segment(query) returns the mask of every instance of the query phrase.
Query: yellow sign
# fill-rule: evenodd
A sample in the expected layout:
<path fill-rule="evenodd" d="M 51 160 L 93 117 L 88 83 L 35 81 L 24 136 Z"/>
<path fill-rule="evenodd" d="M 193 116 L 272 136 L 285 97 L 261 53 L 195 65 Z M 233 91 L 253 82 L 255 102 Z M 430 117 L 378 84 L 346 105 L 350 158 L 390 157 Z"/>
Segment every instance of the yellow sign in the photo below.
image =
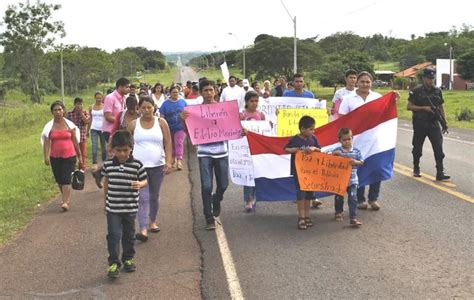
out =
<path fill-rule="evenodd" d="M 311 109 L 297 108 L 295 109 L 279 109 L 277 117 L 277 135 L 281 137 L 292 136 L 300 132 L 298 126 L 299 120 L 304 116 L 309 116 L 313 117 L 316 121 L 316 127 L 320 127 L 328 123 L 328 114 L 326 109 Z"/>
<path fill-rule="evenodd" d="M 349 182 L 352 170 L 351 159 L 327 154 L 319 152 L 305 153 L 301 151 L 297 151 L 295 159 L 295 165 L 297 173 L 298 182 L 302 191 L 317 191 L 333 193 L 344 196 Z"/>

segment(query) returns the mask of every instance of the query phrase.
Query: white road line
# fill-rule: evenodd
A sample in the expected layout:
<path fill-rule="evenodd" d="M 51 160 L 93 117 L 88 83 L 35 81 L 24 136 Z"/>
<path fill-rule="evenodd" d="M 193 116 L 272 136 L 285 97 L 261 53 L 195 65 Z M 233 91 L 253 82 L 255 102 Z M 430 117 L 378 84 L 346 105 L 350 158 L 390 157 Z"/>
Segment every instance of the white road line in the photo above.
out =
<path fill-rule="evenodd" d="M 469 145 L 474 145 L 474 142 L 471 142 L 463 140 L 459 138 L 452 138 L 447 136 L 443 136 L 443 140 L 444 139 L 461 143 Z M 398 128 L 398 129 L 403 131 L 410 132 L 414 132 L 412 131 L 414 130 L 405 128 L 399 127 Z"/>
<path fill-rule="evenodd" d="M 231 252 L 228 245 L 223 226 L 216 223 L 216 235 L 224 267 L 228 284 L 229 291 L 232 299 L 239 300 L 244 300 L 240 284 L 236 271 Z"/>

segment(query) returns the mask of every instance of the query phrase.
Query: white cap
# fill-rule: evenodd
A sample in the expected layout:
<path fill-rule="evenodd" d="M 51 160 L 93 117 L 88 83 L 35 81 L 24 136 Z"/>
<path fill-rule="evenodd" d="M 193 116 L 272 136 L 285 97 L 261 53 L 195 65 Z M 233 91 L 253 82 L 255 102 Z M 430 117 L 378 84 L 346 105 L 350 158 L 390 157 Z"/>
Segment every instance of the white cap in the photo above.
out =
<path fill-rule="evenodd" d="M 242 82 L 244 87 L 249 87 L 250 86 L 249 83 L 248 79 L 243 79 L 243 81 Z"/>

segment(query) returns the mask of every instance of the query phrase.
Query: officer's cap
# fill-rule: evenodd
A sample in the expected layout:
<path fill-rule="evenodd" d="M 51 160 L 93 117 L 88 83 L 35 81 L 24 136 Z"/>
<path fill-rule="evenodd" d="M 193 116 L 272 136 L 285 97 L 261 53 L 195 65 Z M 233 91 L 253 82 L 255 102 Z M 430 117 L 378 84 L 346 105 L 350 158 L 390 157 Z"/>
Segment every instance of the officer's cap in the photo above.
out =
<path fill-rule="evenodd" d="M 427 77 L 428 78 L 433 79 L 435 78 L 435 74 L 436 74 L 435 70 L 431 68 L 425 68 L 423 71 L 423 77 Z"/>

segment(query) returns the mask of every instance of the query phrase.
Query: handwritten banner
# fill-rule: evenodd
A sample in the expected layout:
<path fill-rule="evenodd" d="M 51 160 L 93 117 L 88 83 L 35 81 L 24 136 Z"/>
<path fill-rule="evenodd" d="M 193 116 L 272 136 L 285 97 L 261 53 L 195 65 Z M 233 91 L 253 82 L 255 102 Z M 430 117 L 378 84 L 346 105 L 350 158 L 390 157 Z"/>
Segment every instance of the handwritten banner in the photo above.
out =
<path fill-rule="evenodd" d="M 348 185 L 352 170 L 351 159 L 332 155 L 325 154 L 320 152 L 304 153 L 301 151 L 297 151 L 295 158 L 295 163 L 299 184 L 302 191 L 317 191 L 333 193 L 344 196 Z"/>
<path fill-rule="evenodd" d="M 190 113 L 186 119 L 186 125 L 188 129 L 189 136 L 193 145 L 238 139 L 241 138 L 242 131 L 238 106 L 237 101 L 228 101 L 220 103 L 186 106 L 184 110 Z"/>
<path fill-rule="evenodd" d="M 319 101 L 318 99 L 295 97 L 270 97 L 268 98 L 260 98 L 259 103 L 258 110 L 265 114 L 267 120 L 271 121 L 273 124 L 277 124 L 277 116 L 276 111 L 281 109 L 292 108 L 325 108 L 326 102 L 325 100 Z M 273 128 L 273 136 L 277 135 L 276 125 Z"/>
<path fill-rule="evenodd" d="M 229 141 L 229 171 L 231 180 L 234 184 L 246 186 L 255 186 L 254 177 L 254 172 L 252 160 L 247 139 L 247 137 L 243 137 L 240 139 Z M 272 127 L 270 121 L 241 121 L 242 127 L 250 131 L 262 134 L 266 134 L 271 132 Z"/>
<path fill-rule="evenodd" d="M 277 122 L 277 136 L 283 137 L 290 136 L 294 135 L 299 133 L 299 129 L 298 124 L 301 117 L 306 116 L 304 115 L 313 117 L 316 121 L 316 127 L 320 127 L 328 123 L 328 115 L 326 109 L 281 109 L 278 111 Z"/>

